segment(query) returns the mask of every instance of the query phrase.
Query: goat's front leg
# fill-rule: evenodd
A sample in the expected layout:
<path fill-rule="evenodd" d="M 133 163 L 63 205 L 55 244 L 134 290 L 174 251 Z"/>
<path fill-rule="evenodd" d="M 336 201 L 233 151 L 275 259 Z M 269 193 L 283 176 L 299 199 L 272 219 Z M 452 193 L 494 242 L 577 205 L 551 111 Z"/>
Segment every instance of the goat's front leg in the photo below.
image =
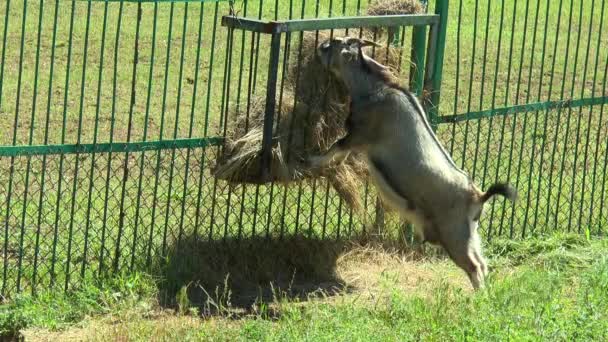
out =
<path fill-rule="evenodd" d="M 339 140 L 330 147 L 328 151 L 321 155 L 308 157 L 308 163 L 309 167 L 313 168 L 317 168 L 322 167 L 328 165 L 334 161 L 336 161 L 339 163 L 343 162 L 349 155 L 352 148 L 351 143 L 352 139 L 350 134 Z"/>

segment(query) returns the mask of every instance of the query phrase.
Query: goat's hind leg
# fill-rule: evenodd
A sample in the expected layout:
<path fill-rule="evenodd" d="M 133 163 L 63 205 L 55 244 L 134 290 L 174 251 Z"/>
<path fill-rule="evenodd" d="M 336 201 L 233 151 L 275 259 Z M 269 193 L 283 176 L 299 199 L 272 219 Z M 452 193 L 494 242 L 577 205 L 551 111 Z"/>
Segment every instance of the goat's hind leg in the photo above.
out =
<path fill-rule="evenodd" d="M 471 238 L 471 245 L 470 247 L 473 252 L 475 257 L 480 265 L 482 270 L 483 277 L 487 277 L 488 273 L 489 273 L 486 260 L 483 256 L 481 248 L 481 240 L 477 230 L 478 222 L 473 222 L 471 227 L 472 231 Z"/>
<path fill-rule="evenodd" d="M 485 268 L 485 261 L 479 259 L 481 255 L 478 244 L 474 236 L 478 233 L 472 229 L 468 221 L 445 229 L 441 231 L 441 243 L 452 260 L 461 268 L 466 272 L 474 289 L 478 289 L 483 287 Z"/>

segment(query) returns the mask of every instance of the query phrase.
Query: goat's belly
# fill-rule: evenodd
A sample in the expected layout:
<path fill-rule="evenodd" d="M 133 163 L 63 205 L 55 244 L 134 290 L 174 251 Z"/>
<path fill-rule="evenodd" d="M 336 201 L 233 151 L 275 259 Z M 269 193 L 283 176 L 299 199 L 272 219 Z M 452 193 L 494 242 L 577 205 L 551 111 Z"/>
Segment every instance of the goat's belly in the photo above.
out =
<path fill-rule="evenodd" d="M 423 229 L 423 219 L 413 202 L 406 198 L 398 192 L 398 190 L 393 187 L 381 168 L 379 168 L 370 160 L 369 164 L 370 176 L 380 196 L 384 202 L 399 213 L 402 218 L 410 222 L 416 226 L 416 229 Z"/>

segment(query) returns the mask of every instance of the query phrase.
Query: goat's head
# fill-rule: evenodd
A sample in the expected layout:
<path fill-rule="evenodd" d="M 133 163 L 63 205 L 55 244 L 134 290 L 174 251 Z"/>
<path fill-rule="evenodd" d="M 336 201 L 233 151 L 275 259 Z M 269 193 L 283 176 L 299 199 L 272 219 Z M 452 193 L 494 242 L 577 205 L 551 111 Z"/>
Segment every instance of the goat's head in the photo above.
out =
<path fill-rule="evenodd" d="M 376 71 L 383 71 L 387 68 L 374 60 L 363 52 L 363 48 L 369 46 L 380 46 L 375 42 L 355 37 L 334 37 L 320 44 L 317 49 L 317 54 L 323 66 L 339 78 L 344 80 L 349 72 L 357 72 L 362 69 L 366 70 L 373 69 Z"/>

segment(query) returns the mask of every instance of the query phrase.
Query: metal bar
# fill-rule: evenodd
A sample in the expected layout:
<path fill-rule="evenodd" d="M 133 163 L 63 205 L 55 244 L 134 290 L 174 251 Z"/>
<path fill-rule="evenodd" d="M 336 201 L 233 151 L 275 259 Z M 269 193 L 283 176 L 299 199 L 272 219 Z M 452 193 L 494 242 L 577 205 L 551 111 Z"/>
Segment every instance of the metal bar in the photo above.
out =
<path fill-rule="evenodd" d="M 169 17 L 169 21 L 167 37 L 167 45 L 165 59 L 164 78 L 161 111 L 161 121 L 159 131 L 159 140 L 163 140 L 166 109 L 166 103 L 170 62 L 171 60 L 170 55 L 172 40 L 172 35 L 174 12 L 174 3 L 171 3 Z M 156 157 L 156 161 L 154 181 L 153 200 L 150 228 L 151 231 L 149 244 L 149 253 L 151 252 L 153 241 L 153 232 L 156 222 L 156 218 L 157 202 L 159 201 L 158 194 L 158 190 L 160 181 L 161 157 L 161 152 L 157 150 Z M 149 254 L 147 259 L 150 261 L 152 256 Z"/>
<path fill-rule="evenodd" d="M 270 54 L 267 85 L 267 90 L 265 111 L 264 120 L 261 159 L 261 169 L 262 179 L 266 180 L 270 179 L 270 172 L 272 153 L 272 144 L 273 126 L 276 101 L 276 91 L 278 72 L 280 45 L 280 34 L 277 33 L 272 35 L 271 40 Z"/>
<path fill-rule="evenodd" d="M 220 121 L 223 122 L 223 130 L 222 135 L 225 139 L 227 132 L 228 120 L 230 104 L 230 96 L 232 76 L 232 68 L 234 44 L 234 29 L 228 29 L 227 44 L 227 50 L 226 48 L 227 57 L 225 65 L 224 91 L 222 95 L 221 106 L 222 107 Z M 228 184 L 228 196 L 226 201 L 224 219 L 224 228 L 223 241 L 225 242 L 227 238 L 229 226 L 231 203 L 233 192 L 233 188 L 232 184 Z M 218 148 L 223 155 L 223 146 Z"/>
<path fill-rule="evenodd" d="M 127 142 L 130 142 L 133 124 L 133 117 L 136 95 L 137 68 L 139 59 L 139 42 L 142 13 L 141 3 L 138 3 L 137 7 L 137 11 L 133 59 L 131 83 L 130 100 L 128 116 L 127 133 Z M 128 169 L 129 159 L 129 152 L 125 152 L 123 170 L 120 200 L 118 216 L 118 229 L 115 247 L 113 270 L 115 273 L 119 271 L 119 267 L 121 255 L 121 244 L 124 230 L 125 210 L 126 185 L 129 175 Z"/>
<path fill-rule="evenodd" d="M 241 47 L 240 60 L 239 77 L 236 98 L 236 113 L 241 114 L 241 98 L 243 87 L 243 75 L 245 64 L 246 37 L 247 33 L 244 31 L 241 31 Z M 240 242 L 242 238 L 243 228 L 243 222 L 245 210 L 246 194 L 247 188 L 246 186 L 242 186 L 240 198 L 240 202 L 241 202 L 239 210 L 237 233 L 237 241 Z M 243 7 L 244 7 L 243 15 L 247 16 L 248 1 L 245 0 Z M 249 114 L 247 111 L 245 120 L 246 120 L 245 126 L 248 126 Z M 248 97 L 247 104 L 249 105 L 250 102 Z M 251 71 L 247 74 L 251 77 Z M 254 34 L 252 31 L 252 39 Z M 252 54 L 253 50 L 249 52 Z M 250 56 L 250 63 L 252 59 Z M 247 131 L 248 127 L 244 130 Z M 253 38 L 252 43 L 253 45 Z"/>
<path fill-rule="evenodd" d="M 596 51 L 593 79 L 593 84 L 591 94 L 595 96 L 597 77 L 597 72 L 600 66 L 599 61 L 599 53 L 601 49 L 601 42 L 602 35 L 601 35 L 603 26 L 605 9 L 605 0 L 602 0 L 601 6 L 600 23 L 596 46 Z M 591 226 L 590 226 L 593 215 L 593 205 L 595 182 L 595 174 L 597 163 L 597 159 L 594 159 L 593 178 L 591 184 L 592 188 L 591 192 L 590 203 L 589 217 L 587 224 L 591 231 Z M 591 120 L 592 116 L 589 112 L 587 123 L 587 132 L 585 140 L 586 142 L 584 152 L 584 160 L 583 165 L 586 165 L 588 160 L 588 150 L 590 143 L 590 136 L 592 124 Z M 581 184 L 581 205 L 579 209 L 579 227 L 582 226 L 583 207 L 582 203 L 586 193 L 585 189 L 587 172 L 583 172 L 583 176 Z M 599 122 L 597 126 L 599 131 L 602 127 L 601 123 L 603 114 L 600 108 Z M 600 139 L 596 138 L 596 149 L 599 148 L 600 143 Z M 604 73 L 604 82 L 606 76 Z M 579 113 L 580 116 L 583 113 Z"/>
<path fill-rule="evenodd" d="M 35 70 L 35 75 L 33 88 L 32 113 L 30 121 L 31 122 L 28 145 L 33 145 L 34 126 L 36 109 L 37 109 L 38 84 L 39 74 L 41 38 L 43 17 L 43 9 L 44 1 L 40 0 L 39 5 L 38 28 L 37 34 Z M 41 231 L 38 226 L 36 230 L 34 263 L 37 263 L 39 248 L 40 235 Z M 28 158 L 27 173 L 26 178 L 27 179 L 30 171 L 30 166 L 31 158 Z M 35 293 L 36 282 L 32 280 L 31 285 L 32 293 Z M 41 212 L 42 207 L 39 204 L 38 211 Z M 22 219 L 22 227 L 26 222 Z M 24 204 L 24 213 L 27 207 Z M 26 180 L 26 184 L 30 183 Z M 21 273 L 21 269 L 19 266 L 19 270 Z M 27 201 L 23 200 L 25 204 Z M 40 182 L 43 183 L 44 179 Z"/>
<path fill-rule="evenodd" d="M 112 143 L 114 139 L 114 134 L 116 111 L 116 101 L 118 60 L 121 27 L 123 11 L 123 4 L 121 1 L 119 8 L 115 38 L 114 53 L 114 60 L 112 80 L 112 94 L 111 117 L 111 122 L 109 136 L 109 142 Z M 105 253 L 105 246 L 107 230 L 108 205 L 110 188 L 110 180 L 112 168 L 112 151 L 109 152 L 106 171 L 104 199 L 104 205 L 102 223 L 102 231 L 98 273 L 100 276 L 104 274 L 104 269 L 105 265 L 104 261 Z"/>
<path fill-rule="evenodd" d="M 93 133 L 93 144 L 97 144 L 97 139 L 99 124 L 99 120 L 103 74 L 104 57 L 108 11 L 108 3 L 105 3 L 104 8 L 103 23 L 101 35 L 101 41 L 99 67 L 97 87 L 96 103 L 95 122 Z M 85 234 L 82 263 L 81 266 L 81 277 L 84 278 L 86 269 L 88 253 L 89 253 L 88 246 L 89 242 L 88 240 L 91 223 L 91 212 L 93 204 L 92 200 L 92 196 L 94 184 L 94 176 L 96 161 L 96 155 L 94 151 L 92 155 L 90 167 L 86 219 L 85 230 Z"/>
<path fill-rule="evenodd" d="M 586 54 L 585 52 L 581 92 L 581 97 L 584 96 L 585 90 L 585 86 L 587 79 L 587 72 L 588 68 L 591 43 L 591 38 L 593 30 L 593 15 L 590 15 L 586 47 L 587 45 Z M 579 108 L 576 129 L 576 139 L 574 147 L 574 166 L 575 168 L 579 160 L 579 147 L 582 116 L 582 108 Z M 573 174 L 570 189 L 570 195 L 568 217 L 568 227 L 572 227 L 575 195 L 576 173 Z M 591 8 L 595 8 L 595 0 L 591 0 Z M 577 223 L 578 227 L 577 232 L 581 234 L 581 226 Z M 583 180 L 582 184 L 584 185 L 585 176 L 586 172 L 583 172 Z M 582 197 L 580 205 L 582 214 L 583 203 L 582 204 Z M 590 108 L 589 121 L 592 113 L 592 108 Z M 582 1 L 581 3 L 581 17 L 583 10 Z M 597 64 L 594 70 L 596 74 L 597 71 Z M 584 196 L 584 190 L 580 193 Z M 588 133 L 591 129 L 588 126 Z M 579 28 L 579 36 L 581 30 Z M 595 82 L 593 84 L 595 87 Z M 574 90 L 573 86 L 572 90 Z M 601 33 L 601 26 L 600 31 Z"/>
<path fill-rule="evenodd" d="M 559 171 L 558 192 L 557 196 L 556 209 L 554 216 L 554 221 L 557 228 L 562 189 L 563 191 L 564 171 L 566 166 L 565 162 L 567 155 L 570 150 L 565 146 L 562 155 L 562 160 Z M 576 83 L 577 69 L 578 64 L 581 38 L 581 30 L 579 29 L 577 34 L 576 43 L 576 49 L 574 54 L 573 75 L 570 90 L 570 96 L 573 97 Z M 566 135 L 564 141 L 569 141 L 570 135 L 570 126 L 572 114 L 572 107 L 569 107 L 566 125 Z M 577 28 L 582 27 L 583 9 L 583 2 L 581 0 L 578 20 Z M 569 224 L 566 231 L 570 232 L 571 228 Z M 583 85 L 586 78 L 583 75 Z M 573 5 L 571 2 L 571 12 Z"/>
<path fill-rule="evenodd" d="M 486 24 L 484 36 L 484 43 L 482 63 L 482 68 L 480 89 L 479 102 L 479 109 L 481 110 L 483 107 L 486 74 L 487 58 L 487 50 L 489 38 L 490 9 L 492 4 L 491 0 L 487 0 L 487 5 Z M 477 122 L 477 133 L 475 139 L 475 147 L 473 156 L 472 175 L 472 179 L 476 179 L 477 171 L 477 165 L 479 152 L 481 132 L 481 122 Z M 487 163 L 484 166 L 484 174 L 487 169 Z M 486 138 L 490 141 L 490 135 Z M 492 124 L 490 120 L 490 128 Z M 498 65 L 499 60 L 497 60 Z M 488 146 L 485 147 L 488 149 Z M 482 186 L 483 188 L 483 181 Z"/>
<path fill-rule="evenodd" d="M 560 100 L 540 102 L 494 109 L 490 109 L 486 110 L 455 115 L 443 116 L 439 117 L 439 123 L 452 123 L 476 119 L 480 119 L 495 116 L 501 116 L 525 112 L 547 110 L 569 108 L 575 108 L 585 106 L 593 106 L 608 103 L 608 96 L 599 96 L 601 97 L 584 98 L 573 100 Z"/>
<path fill-rule="evenodd" d="M 54 12 L 53 27 L 49 75 L 49 83 L 47 99 L 47 111 L 45 121 L 44 138 L 43 144 L 48 144 L 48 138 L 50 119 L 52 95 L 52 88 L 54 72 L 55 58 L 55 53 L 57 26 L 59 0 L 55 0 Z M 39 246 L 40 248 L 39 240 L 42 222 L 42 210 L 39 210 L 37 220 L 37 232 L 33 272 L 32 279 L 32 292 L 35 293 L 35 288 L 38 269 Z M 41 187 L 38 207 L 42 208 L 45 191 L 46 167 L 47 157 L 43 156 L 42 164 Z"/>
<path fill-rule="evenodd" d="M 266 21 L 255 19 L 232 16 L 222 16 L 222 26 L 262 33 L 274 34 L 290 32 L 307 31 L 316 31 L 323 30 L 374 27 L 424 26 L 440 24 L 440 18 L 438 14 L 433 15 L 425 14 L 410 14 L 406 15 L 366 16 L 327 18 L 303 19 L 298 19 L 283 21 Z M 444 3 L 447 10 L 447 1 L 443 0 L 437 0 Z"/>
<path fill-rule="evenodd" d="M 66 74 L 64 86 L 64 96 L 62 121 L 61 144 L 65 144 L 65 138 L 67 126 L 67 116 L 68 98 L 69 90 L 70 70 L 72 53 L 73 33 L 75 10 L 75 4 L 73 1 L 71 9 L 68 47 L 67 56 Z M 57 175 L 58 181 L 58 189 L 57 194 L 58 194 L 55 211 L 53 246 L 51 270 L 51 286 L 53 285 L 56 277 L 55 269 L 55 265 L 57 261 L 57 244 L 59 236 L 60 205 L 62 197 L 61 194 L 62 181 L 64 177 L 63 173 L 64 157 L 62 154 L 60 157 L 59 171 Z"/>
<path fill-rule="evenodd" d="M 524 23 L 522 41 L 520 53 L 520 58 L 515 95 L 515 105 L 519 105 L 519 99 L 521 82 L 522 72 L 524 68 L 523 62 L 526 49 L 525 49 L 528 26 L 529 0 L 527 1 L 525 6 Z M 512 119 L 511 132 L 511 137 L 512 137 L 509 149 L 509 161 L 507 175 L 508 180 L 511 177 L 513 156 L 515 145 L 515 141 L 514 137 L 516 133 L 517 121 L 518 117 L 516 116 Z M 514 226 L 510 223 L 509 228 L 509 238 L 514 238 Z M 507 210 L 502 210 L 500 225 L 503 226 Z M 511 222 L 513 222 L 513 219 L 515 207 L 512 205 L 511 216 Z M 514 17 L 516 13 L 514 8 Z M 518 187 L 519 183 L 514 186 Z M 504 202 L 503 207 L 504 209 Z"/>
<path fill-rule="evenodd" d="M 424 72 L 425 70 L 424 66 L 426 56 L 425 55 L 426 51 L 425 47 L 426 37 L 426 27 L 420 26 L 413 27 L 412 36 L 412 43 L 411 58 L 412 64 L 410 70 L 410 88 L 419 98 L 422 96 L 424 84 Z"/>
<path fill-rule="evenodd" d="M 565 56 L 563 66 L 560 94 L 560 99 L 563 100 L 566 82 L 567 72 L 570 49 L 570 41 L 573 25 L 572 26 L 573 13 L 572 8 L 573 4 L 573 0 L 571 0 L 570 3 L 569 17 L 567 26 L 568 30 L 566 41 L 566 50 L 564 56 Z M 555 132 L 553 139 L 553 144 L 550 165 L 554 165 L 558 144 L 558 135 L 560 130 L 561 114 L 561 108 L 557 114 L 557 120 Z M 549 225 L 551 205 L 550 206 L 552 191 L 548 191 L 547 202 L 545 217 L 545 225 Z M 548 189 L 553 189 L 553 181 L 554 169 L 552 166 L 549 170 L 548 185 Z"/>
<path fill-rule="evenodd" d="M 23 12 L 20 49 L 19 59 L 17 87 L 15 116 L 13 130 L 13 145 L 15 145 L 17 137 L 18 121 L 20 111 L 22 87 L 23 61 L 24 49 L 25 31 L 28 5 L 26 0 L 24 0 L 23 7 Z M 21 291 L 20 283 L 22 270 L 22 261 L 24 252 L 23 248 L 25 233 L 25 228 L 23 223 L 20 228 L 19 241 L 19 254 L 17 268 L 17 279 L 16 283 L 17 287 L 17 292 Z M 28 159 L 28 166 L 25 184 L 23 206 L 24 206 L 22 214 L 23 218 L 22 222 L 25 223 L 25 215 L 27 204 L 27 199 L 29 176 L 29 171 L 30 159 Z M 11 167 L 9 185 L 9 193 L 11 190 L 13 181 L 14 165 L 14 156 L 11 160 Z M 7 202 L 6 220 L 8 225 L 10 208 L 10 193 Z"/>
<path fill-rule="evenodd" d="M 555 74 L 555 68 L 558 44 L 559 42 L 561 22 L 563 5 L 563 0 L 559 0 L 558 10 L 557 25 L 555 33 L 555 37 L 554 46 L 552 54 L 552 58 L 550 76 L 551 74 L 549 85 L 547 100 L 551 99 L 553 87 L 553 83 Z M 540 150 L 541 152 L 539 160 L 539 170 L 542 170 L 542 164 L 543 166 L 545 148 L 547 139 L 548 117 L 546 117 L 544 123 L 542 136 L 543 136 L 542 142 Z M 534 222 L 533 227 L 537 227 L 538 221 L 538 215 L 540 200 L 540 198 L 541 184 L 540 178 L 536 190 L 537 196 L 534 214 Z M 550 196 L 552 189 L 549 187 L 546 206 L 549 207 L 549 203 L 548 199 Z M 546 229 L 548 221 L 543 226 L 543 234 Z M 549 1 L 547 1 L 547 10 L 549 7 Z M 539 85 L 539 99 L 541 94 Z M 546 111 L 544 115 L 548 116 L 548 111 Z M 558 132 L 557 126 L 555 131 Z M 543 73 L 541 71 L 541 78 Z M 549 164 L 553 166 L 553 163 Z"/>
<path fill-rule="evenodd" d="M 156 37 L 158 17 L 158 6 L 156 2 L 154 6 L 151 44 L 149 74 L 148 72 L 147 90 L 145 112 L 143 127 L 142 140 L 147 142 L 150 108 L 150 103 L 151 99 L 154 64 L 156 47 Z M 145 156 L 145 152 L 142 152 L 140 158 L 139 171 L 138 192 L 135 210 L 135 215 L 133 233 L 132 256 L 130 268 L 133 270 L 135 259 L 135 253 L 139 223 L 140 207 L 142 192 Z M 150 235 L 149 242 L 151 245 L 153 229 L 150 229 Z"/>
<path fill-rule="evenodd" d="M 477 29 L 478 15 L 479 1 L 475 0 L 475 6 L 473 22 L 472 47 L 472 52 L 470 68 L 469 77 L 468 97 L 467 104 L 467 112 L 471 113 L 472 109 L 471 105 L 472 103 L 472 98 L 475 63 L 477 48 Z M 468 119 L 465 123 L 464 136 L 464 141 L 463 143 L 461 160 L 462 160 L 461 166 L 464 170 L 467 157 L 467 151 L 469 132 L 470 125 Z M 526 31 L 524 25 L 524 36 Z"/>
<path fill-rule="evenodd" d="M 532 140 L 530 164 L 528 172 L 528 177 L 527 192 L 523 226 L 521 231 L 525 232 L 527 227 L 528 216 L 531 206 L 530 202 L 532 193 L 531 189 L 533 188 L 532 181 L 534 170 L 534 166 L 536 158 L 536 152 L 539 112 L 535 112 L 534 119 L 534 128 L 533 130 L 534 134 Z M 544 73 L 545 57 L 547 38 L 547 33 L 550 9 L 550 3 L 548 0 L 545 16 L 545 21 L 541 54 L 540 81 L 538 91 L 538 101 L 541 101 Z M 537 17 L 540 10 L 540 0 L 537 1 Z M 532 62 L 529 72 L 529 83 L 532 75 Z M 533 235 L 535 226 L 533 224 L 530 229 L 530 230 Z M 530 96 L 531 89 L 529 87 L 527 96 Z M 541 182 L 539 178 L 538 181 L 539 187 Z M 537 27 L 535 22 L 535 32 Z M 542 170 L 541 165 L 538 170 Z M 527 98 L 526 102 L 528 102 Z"/>
<path fill-rule="evenodd" d="M 10 8 L 11 0 L 7 0 L 6 5 L 5 17 L 4 24 L 2 44 L 2 54 L 0 58 L 1 61 L 0 66 L 0 107 L 2 104 L 2 99 L 4 79 L 4 73 L 6 62 L 5 64 L 6 50 L 6 45 L 8 33 L 9 19 Z M 6 254 L 6 249 L 5 252 Z"/>
<path fill-rule="evenodd" d="M 508 59 L 506 87 L 504 101 L 505 107 L 508 103 L 509 99 L 512 61 L 514 39 L 515 35 L 512 34 L 511 37 L 509 47 L 509 55 Z M 506 119 L 506 114 L 503 117 L 500 134 L 499 151 L 499 155 L 495 178 L 497 180 L 499 171 L 501 168 L 503 146 L 505 133 Z M 515 28 L 517 9 L 517 2 L 514 1 L 513 8 L 511 32 L 514 32 Z M 489 221 L 493 223 L 494 217 L 494 213 L 496 201 L 492 201 L 492 207 Z M 500 222 L 498 235 L 502 236 L 503 229 L 502 220 Z M 509 160 L 507 175 L 506 179 L 509 179 L 511 167 L 510 169 L 511 160 Z M 502 199 L 502 212 L 505 212 L 506 199 Z M 495 109 L 493 105 L 493 110 Z M 512 136 L 511 139 L 513 141 Z"/>
<path fill-rule="evenodd" d="M 530 100 L 532 77 L 536 48 L 536 43 L 540 2 L 540 0 L 537 0 L 534 21 L 531 51 L 530 56 L 530 62 L 528 70 L 528 78 L 525 102 L 528 103 Z M 520 160 L 523 158 L 525 152 L 525 132 L 527 131 L 528 117 L 528 112 L 524 112 L 523 115 L 522 142 L 520 146 L 519 155 Z M 519 189 L 520 180 L 525 179 L 521 172 L 523 164 L 521 160 L 517 167 L 515 187 Z M 526 231 L 526 217 L 524 217 L 521 232 L 521 237 L 525 239 Z M 512 231 L 514 228 L 515 220 L 511 220 L 510 225 Z M 513 216 L 515 213 L 515 206 L 511 206 Z M 535 139 L 533 138 L 533 144 Z M 531 159 L 533 158 L 531 154 Z"/>
<path fill-rule="evenodd" d="M 456 71 L 454 99 L 453 106 L 453 112 L 455 116 L 458 112 L 458 108 L 460 77 L 460 65 L 459 61 L 461 60 L 461 36 L 462 12 L 463 0 L 459 0 L 459 4 L 458 17 L 456 33 L 456 59 L 459 63 L 456 63 Z M 453 155 L 454 151 L 454 146 L 456 139 L 456 123 L 452 123 L 450 150 L 450 155 Z"/>
<path fill-rule="evenodd" d="M 497 50 L 496 63 L 494 73 L 493 91 L 492 96 L 492 101 L 491 108 L 495 108 L 496 102 L 496 94 L 498 77 L 500 64 L 500 60 L 502 44 L 502 37 L 504 20 L 505 6 L 504 1 L 501 1 L 501 13 L 499 26 L 498 43 Z M 486 146 L 486 151 L 484 161 L 483 163 L 484 167 L 484 173 L 483 171 L 481 186 L 483 190 L 485 188 L 488 165 L 490 146 Z M 486 134 L 488 142 L 492 140 L 490 138 L 492 131 L 493 118 L 491 118 L 489 123 L 487 132 Z M 490 220 L 488 225 L 488 229 L 486 235 L 489 242 L 492 237 L 492 221 Z M 501 144 L 499 150 L 501 150 L 502 146 L 502 135 L 501 138 Z M 498 167 L 497 165 L 496 178 L 498 177 Z M 488 38 L 486 34 L 486 41 Z M 504 123 L 502 127 L 504 130 Z"/>
<path fill-rule="evenodd" d="M 212 30 L 211 45 L 209 55 L 209 67 L 208 71 L 206 95 L 205 114 L 203 132 L 203 136 L 206 137 L 208 132 L 210 104 L 212 89 L 213 70 L 215 50 L 215 40 L 217 29 L 218 3 L 215 3 L 213 22 Z M 206 153 L 206 150 L 204 149 L 201 156 L 201 170 L 198 181 L 198 187 L 195 222 L 195 229 L 197 232 L 199 224 L 202 200 L 202 192 L 204 176 L 204 169 Z M 198 238 L 197 233 L 194 237 Z M 201 10 L 203 12 L 204 5 Z M 150 259 L 148 263 L 149 265 Z"/>
<path fill-rule="evenodd" d="M 72 201 L 70 211 L 69 233 L 67 250 L 66 271 L 64 287 L 64 291 L 68 290 L 70 275 L 72 247 L 76 199 L 78 187 L 79 165 L 80 160 L 77 153 L 75 163 L 73 184 L 72 189 Z M 86 72 L 88 51 L 88 47 L 90 27 L 91 2 L 87 2 L 87 10 L 85 34 L 84 42 L 83 55 L 82 70 L 81 87 L 79 109 L 79 114 L 77 134 L 77 143 L 81 142 L 82 129 L 83 113 L 85 93 Z"/>
<path fill-rule="evenodd" d="M 596 175 L 599 177 L 596 173 L 598 168 L 600 143 L 604 110 L 604 104 L 602 104 L 600 108 L 600 113 L 597 128 L 598 126 L 597 134 L 595 139 L 596 145 L 593 160 L 594 158 L 594 164 L 591 185 L 592 183 L 591 196 L 592 199 L 589 211 L 589 221 L 588 226 L 591 227 L 594 208 L 594 202 L 596 187 Z M 602 228 L 601 223 L 603 207 L 602 208 L 604 197 L 604 184 L 602 181 L 602 190 L 600 193 L 600 204 L 598 218 L 598 224 L 597 233 L 599 236 L 602 232 Z M 602 89 L 606 89 L 607 82 L 608 76 L 608 57 L 604 67 L 604 77 L 602 85 Z M 604 164 L 604 172 L 603 177 L 605 181 L 606 169 Z M 608 146 L 606 146 L 606 150 L 608 154 Z M 605 162 L 606 164 L 606 159 L 608 156 L 605 156 Z"/>
<path fill-rule="evenodd" d="M 118 153 L 131 152 L 154 151 L 170 149 L 189 148 L 218 146 L 223 143 L 223 137 L 208 137 L 206 138 L 192 138 L 168 140 L 133 142 L 96 143 L 88 144 L 43 145 L 21 146 L 6 146 L 0 147 L 0 157 L 43 155 L 54 155 L 84 153 L 108 153 L 113 152 Z"/>

